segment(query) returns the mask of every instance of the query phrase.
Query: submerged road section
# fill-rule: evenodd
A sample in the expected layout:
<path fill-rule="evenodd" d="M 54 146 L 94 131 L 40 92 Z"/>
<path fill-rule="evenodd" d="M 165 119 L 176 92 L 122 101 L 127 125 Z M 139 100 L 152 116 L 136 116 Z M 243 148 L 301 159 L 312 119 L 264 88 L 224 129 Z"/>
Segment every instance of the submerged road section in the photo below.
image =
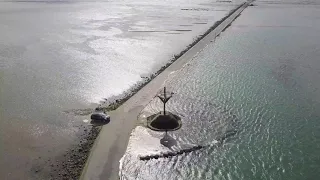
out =
<path fill-rule="evenodd" d="M 103 127 L 91 151 L 85 167 L 82 174 L 81 179 L 86 180 L 92 180 L 105 179 L 114 180 L 119 179 L 119 161 L 125 152 L 129 138 L 131 132 L 137 122 L 137 117 L 142 110 L 150 101 L 161 87 L 171 73 L 177 71 L 193 58 L 198 53 L 211 42 L 226 28 L 231 24 L 252 1 L 250 1 L 243 4 L 230 14 L 215 28 L 206 36 L 182 56 L 138 92 L 115 111 L 110 112 L 111 122 L 107 125 Z"/>

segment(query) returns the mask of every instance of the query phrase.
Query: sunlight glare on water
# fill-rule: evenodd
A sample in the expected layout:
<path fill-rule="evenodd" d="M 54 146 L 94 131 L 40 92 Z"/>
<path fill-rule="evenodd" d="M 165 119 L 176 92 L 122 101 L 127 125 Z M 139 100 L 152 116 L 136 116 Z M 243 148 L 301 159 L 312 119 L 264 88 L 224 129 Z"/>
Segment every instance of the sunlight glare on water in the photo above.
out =
<path fill-rule="evenodd" d="M 320 69 L 319 55 L 320 40 L 318 34 L 320 29 L 318 16 L 320 4 L 315 1 L 296 2 L 288 1 L 256 1 L 254 6 L 247 8 L 242 14 L 214 43 L 210 44 L 186 66 L 167 80 L 165 86 L 170 90 L 175 92 L 175 96 L 168 102 L 168 110 L 179 115 L 182 119 L 183 124 L 180 130 L 168 133 L 178 142 L 172 149 L 160 145 L 161 136 L 156 133 L 139 126 L 133 131 L 126 154 L 122 159 L 121 170 L 120 174 L 122 179 L 248 179 L 319 179 L 320 126 L 318 122 L 320 118 L 319 110 L 320 104 L 320 84 L 316 79 L 320 79 Z M 149 149 L 156 148 L 161 152 L 182 150 L 184 145 L 205 145 L 224 136 L 224 141 L 220 144 L 189 153 L 167 158 L 152 159 L 148 161 L 142 161 L 132 155 L 132 149 L 137 150 L 149 138 L 158 143 L 148 145 Z M 141 112 L 148 115 L 161 110 L 161 103 L 155 98 Z M 153 150 L 147 153 L 154 153 Z"/>

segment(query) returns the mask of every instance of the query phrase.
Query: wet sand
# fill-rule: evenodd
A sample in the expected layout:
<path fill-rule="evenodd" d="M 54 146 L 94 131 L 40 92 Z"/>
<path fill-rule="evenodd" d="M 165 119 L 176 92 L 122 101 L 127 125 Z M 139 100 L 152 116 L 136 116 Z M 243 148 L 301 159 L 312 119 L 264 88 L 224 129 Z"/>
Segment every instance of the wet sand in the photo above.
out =
<path fill-rule="evenodd" d="M 101 129 L 102 128 L 98 126 L 89 128 L 89 129 L 84 126 L 81 126 L 81 129 L 83 129 L 83 132 L 80 139 L 79 144 L 72 147 L 65 153 L 58 157 L 53 161 L 49 161 L 49 167 L 52 168 L 48 171 L 50 176 L 46 179 L 79 179 L 80 175 L 88 157 L 90 149 L 91 149 L 97 136 L 98 136 Z M 33 169 L 34 173 L 37 173 L 38 169 Z"/>
<path fill-rule="evenodd" d="M 121 166 L 120 160 L 126 150 L 131 131 L 135 126 L 137 122 L 137 117 L 146 104 L 153 98 L 156 93 L 163 85 L 169 75 L 180 69 L 185 65 L 210 42 L 214 41 L 215 37 L 231 24 L 233 20 L 239 16 L 239 14 L 251 3 L 245 3 L 233 11 L 224 19 L 213 26 L 200 40 L 193 44 L 191 48 L 187 49 L 185 53 L 178 57 L 177 61 L 176 61 L 161 72 L 153 80 L 146 84 L 146 85 L 114 111 L 110 112 L 111 118 L 111 122 L 103 127 L 92 148 L 85 167 L 82 173 L 81 179 L 119 179 L 119 166 Z"/>
<path fill-rule="evenodd" d="M 240 2 L 236 1 L 225 3 L 207 0 L 190 1 L 180 0 L 169 3 L 160 0 L 149 2 L 144 0 L 134 1 L 130 0 L 120 1 L 98 1 L 92 2 L 74 1 L 12 1 L 0 2 L 0 23 L 2 38 L 0 45 L 0 138 L 1 145 L 0 176 L 5 179 L 46 179 L 50 177 L 52 166 L 69 161 L 74 155 L 72 150 L 81 147 L 82 142 L 86 141 L 85 135 L 79 139 L 80 135 L 90 131 L 90 126 L 87 121 L 91 112 L 106 98 L 121 94 L 128 89 L 157 70 L 171 59 L 174 53 L 181 51 L 200 34 L 204 33 L 213 23 L 223 17 Z M 66 158 L 59 157 L 66 153 Z"/>
<path fill-rule="evenodd" d="M 81 179 L 86 179 L 85 176 L 87 167 L 93 153 L 91 149 L 96 150 L 96 144 L 101 143 L 99 139 L 102 135 L 106 145 L 113 144 L 109 142 L 116 142 L 110 150 L 111 151 L 102 153 L 106 155 L 108 154 L 108 162 L 112 162 L 112 166 L 108 166 L 107 171 L 100 175 L 101 178 L 112 177 L 112 179 L 117 179 L 117 173 L 119 169 L 119 164 L 118 162 L 126 149 L 127 144 L 131 131 L 135 125 L 136 121 L 129 120 L 131 123 L 122 124 L 116 123 L 108 124 L 104 127 L 100 126 L 93 126 L 89 128 L 83 125 L 80 125 L 81 132 L 79 144 L 75 145 L 53 161 L 49 159 L 47 162 L 49 167 L 51 168 L 48 179 L 79 179 L 82 173 Z M 132 106 L 128 101 L 133 96 L 137 98 L 147 91 L 141 92 L 139 91 L 147 86 L 152 87 L 147 92 L 150 99 L 165 80 L 168 75 L 173 72 L 172 68 L 179 69 L 185 65 L 190 60 L 220 33 L 230 26 L 233 20 L 237 18 L 245 7 L 251 3 L 243 3 L 232 11 L 225 17 L 218 21 L 203 34 L 189 45 L 182 51 L 174 56 L 166 65 L 162 67 L 156 72 L 149 77 L 145 77 L 145 81 L 139 83 L 130 89 L 128 90 L 129 94 L 120 99 L 116 99 L 111 102 L 106 102 L 99 105 L 96 109 L 104 111 L 111 115 L 112 121 L 121 122 L 125 119 L 133 119 L 130 117 L 136 117 L 143 108 L 142 104 L 147 104 L 142 102 L 140 106 L 135 107 L 133 111 L 129 111 L 129 114 L 124 117 L 122 114 L 123 110 L 116 109 L 123 105 Z M 118 134 L 120 131 L 122 135 L 115 140 L 110 134 L 114 133 Z M 40 169 L 33 168 L 33 173 L 38 173 Z M 92 109 L 88 109 L 88 113 L 92 113 Z M 152 80 L 153 85 L 148 85 Z M 118 129 L 120 126 L 125 128 Z M 101 132 L 99 132 L 104 129 L 108 129 Z M 168 66 L 171 70 L 167 70 Z M 97 153 L 101 154 L 102 152 L 100 151 Z M 158 77 L 159 74 L 163 77 Z M 143 98 L 145 100 L 149 99 Z M 86 112 L 81 112 L 86 114 Z"/>

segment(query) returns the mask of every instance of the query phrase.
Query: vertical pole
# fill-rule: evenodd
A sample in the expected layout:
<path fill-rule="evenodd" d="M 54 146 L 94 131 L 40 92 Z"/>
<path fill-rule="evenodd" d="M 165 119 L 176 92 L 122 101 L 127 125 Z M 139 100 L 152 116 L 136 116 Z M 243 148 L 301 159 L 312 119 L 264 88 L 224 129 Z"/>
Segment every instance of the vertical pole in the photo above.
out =
<path fill-rule="evenodd" d="M 164 99 L 165 101 L 163 102 L 164 104 L 164 115 L 166 115 L 166 114 L 165 110 L 166 112 L 165 108 L 166 101 L 167 100 L 166 97 L 166 87 L 164 87 Z"/>

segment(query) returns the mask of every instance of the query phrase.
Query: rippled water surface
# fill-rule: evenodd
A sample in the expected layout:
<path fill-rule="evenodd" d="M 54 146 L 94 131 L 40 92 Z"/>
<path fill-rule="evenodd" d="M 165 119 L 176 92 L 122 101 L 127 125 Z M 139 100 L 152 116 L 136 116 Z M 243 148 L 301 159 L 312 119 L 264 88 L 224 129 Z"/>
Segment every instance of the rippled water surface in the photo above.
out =
<path fill-rule="evenodd" d="M 147 129 L 142 126 L 135 128 L 130 139 L 127 151 L 122 160 L 120 176 L 124 179 L 275 179 L 320 179 L 320 82 L 320 36 L 320 3 L 316 1 L 256 1 L 254 6 L 247 8 L 237 20 L 211 44 L 210 44 L 187 65 L 180 70 L 172 74 L 166 83 L 167 88 L 176 93 L 168 104 L 168 110 L 182 117 L 183 127 L 179 130 L 168 134 L 177 141 L 170 147 L 166 147 L 160 144 L 160 139 L 165 135 Z M 207 147 L 197 151 L 168 158 L 153 159 L 148 161 L 140 161 L 137 157 L 178 151 L 182 149 L 187 149 L 197 145 L 202 145 Z M 148 115 L 161 110 L 161 102 L 155 98 L 144 108 L 139 118 L 142 124 Z M 216 141 L 223 137 L 224 141 Z"/>
<path fill-rule="evenodd" d="M 216 22 L 243 1 L 220 2 L 213 0 L 199 0 L 195 1 L 183 0 L 160 0 L 148 1 L 144 0 L 102 1 L 30 1 L 0 1 L 0 143 L 0 179 L 43 179 L 47 173 L 44 167 L 50 169 L 49 164 L 43 161 L 64 152 L 70 145 L 78 143 L 77 134 L 79 130 L 78 125 L 84 124 L 84 120 L 88 119 L 88 114 L 105 98 L 119 95 L 168 62 L 174 55 L 178 53 Z"/>

